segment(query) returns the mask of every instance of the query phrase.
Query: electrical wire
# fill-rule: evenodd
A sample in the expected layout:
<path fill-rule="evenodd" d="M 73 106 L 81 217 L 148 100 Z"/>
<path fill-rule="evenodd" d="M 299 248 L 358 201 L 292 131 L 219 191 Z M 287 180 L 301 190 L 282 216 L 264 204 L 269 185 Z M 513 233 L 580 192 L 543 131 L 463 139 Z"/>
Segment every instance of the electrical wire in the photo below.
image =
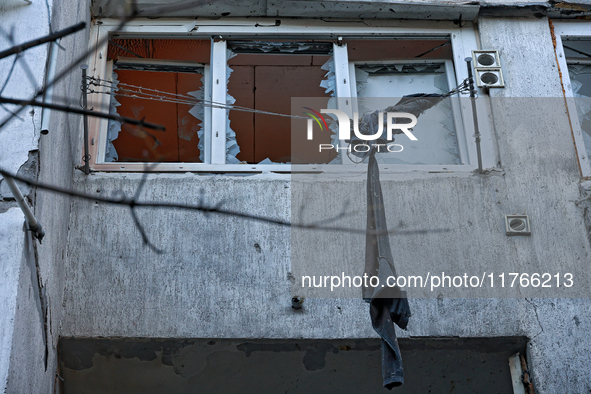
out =
<path fill-rule="evenodd" d="M 90 82 L 88 93 L 95 93 L 112 95 L 116 96 L 159 101 L 191 105 L 196 105 L 201 103 L 205 106 L 210 107 L 237 111 L 300 119 L 308 119 L 308 117 L 294 115 L 290 115 L 255 109 L 251 108 L 212 101 L 211 100 L 199 99 L 191 96 L 173 93 L 118 82 L 114 88 L 114 82 L 93 77 L 88 77 Z M 111 89 L 108 91 L 102 91 L 94 90 L 90 85 Z M 131 88 L 133 89 L 125 89 L 125 87 Z M 145 93 L 151 92 L 159 94 Z"/>
<path fill-rule="evenodd" d="M 308 119 L 308 117 L 284 114 L 250 108 L 202 99 L 187 95 L 178 94 L 145 87 L 107 80 L 88 76 L 88 94 L 107 94 L 113 96 L 125 97 L 174 103 L 178 104 L 195 105 L 201 104 L 205 107 L 217 108 L 222 109 L 284 117 L 298 119 Z M 458 93 L 468 93 L 470 89 L 468 79 L 464 79 L 457 87 L 446 93 L 441 95 L 443 97 L 449 97 Z M 101 87 L 110 90 L 95 90 L 92 86 Z"/>

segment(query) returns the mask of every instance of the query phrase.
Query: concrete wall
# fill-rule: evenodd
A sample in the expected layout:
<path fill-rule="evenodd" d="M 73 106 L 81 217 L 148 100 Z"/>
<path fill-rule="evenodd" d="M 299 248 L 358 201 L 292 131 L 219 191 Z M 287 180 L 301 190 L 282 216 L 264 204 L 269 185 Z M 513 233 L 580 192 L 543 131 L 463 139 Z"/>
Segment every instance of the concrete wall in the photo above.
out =
<path fill-rule="evenodd" d="M 65 261 L 67 257 L 67 239 L 70 210 L 70 198 L 37 190 L 36 197 L 36 213 L 46 232 L 43 244 L 38 246 L 39 272 L 46 290 L 46 302 L 48 311 L 47 324 L 50 363 L 48 370 L 56 373 L 57 345 L 61 330 L 61 322 L 63 318 L 63 290 L 67 274 L 65 270 Z M 83 128 L 80 115 L 68 115 L 53 110 L 50 115 L 49 133 L 40 137 L 38 181 L 66 188 L 72 188 L 72 176 L 75 166 L 79 165 L 82 154 L 80 148 L 80 134 Z M 57 75 L 68 67 L 74 66 L 71 72 L 55 86 L 54 95 L 58 98 L 66 97 L 77 106 L 80 98 L 81 72 L 79 65 L 72 62 L 88 49 L 88 28 L 62 39 L 61 44 L 65 49 L 58 52 Z M 59 30 L 83 21 L 90 22 L 90 15 L 87 1 L 68 0 L 55 2 L 53 8 L 52 29 Z"/>
<path fill-rule="evenodd" d="M 67 244 L 68 228 L 71 198 L 38 190 L 36 194 L 36 213 L 46 232 L 43 244 L 38 246 L 38 260 L 40 276 L 46 293 L 48 350 L 49 360 L 48 371 L 52 376 L 52 385 L 58 380 L 55 376 L 57 365 L 57 346 L 61 330 L 61 323 L 63 319 L 63 291 L 67 274 L 65 270 L 65 262 L 68 253 Z M 50 116 L 49 133 L 41 137 L 39 144 L 39 168 L 38 181 L 71 189 L 74 167 L 81 163 L 80 136 L 82 129 L 82 118 L 78 115 L 69 115 L 52 110 Z M 65 49 L 58 52 L 57 74 L 69 67 L 74 66 L 71 72 L 55 86 L 54 95 L 58 98 L 67 97 L 78 106 L 80 96 L 81 74 L 80 63 L 76 64 L 75 60 L 88 49 L 88 28 L 62 39 L 61 44 Z M 90 22 L 90 14 L 87 1 L 68 0 L 55 2 L 53 8 L 52 29 L 59 30 L 83 21 Z M 57 103 L 64 99 L 56 99 Z"/>
<path fill-rule="evenodd" d="M 543 16 L 547 14 L 555 17 L 574 18 L 588 16 L 589 0 L 572 0 L 564 2 L 520 0 L 467 2 L 456 0 L 441 1 L 437 0 L 321 0 L 312 1 L 274 0 L 265 1 L 257 0 L 220 0 L 215 3 L 201 2 L 172 10 L 153 12 L 154 7 L 169 4 L 165 1 L 153 0 L 138 0 L 136 3 L 141 16 L 180 16 L 191 17 L 195 15 L 209 17 L 233 16 L 270 17 L 300 17 L 315 18 L 319 15 L 329 18 L 365 18 L 428 19 L 472 21 L 480 15 L 510 16 L 529 15 Z M 92 14 L 103 17 L 114 17 L 125 4 L 124 0 L 92 0 Z"/>
<path fill-rule="evenodd" d="M 152 241 L 166 252 L 159 255 L 145 247 L 127 209 L 36 192 L 36 213 L 48 233 L 43 245 L 35 247 L 23 231 L 21 214 L 8 203 L 0 215 L 2 286 L 0 290 L 0 351 L 0 385 L 7 392 L 49 392 L 54 382 L 57 336 L 92 337 L 201 338 L 283 338 L 338 339 L 376 338 L 369 320 L 367 305 L 360 299 L 306 299 L 302 311 L 291 309 L 290 234 L 288 228 L 212 215 L 208 217 L 192 212 L 143 210 L 138 213 Z M 413 207 L 418 192 L 427 197 L 431 209 L 403 218 L 418 228 L 428 228 L 442 222 L 455 229 L 464 228 L 467 215 L 476 227 L 469 230 L 474 239 L 467 241 L 465 232 L 452 231 L 453 242 L 435 235 L 430 241 L 443 259 L 474 259 L 481 267 L 514 258 L 514 269 L 524 271 L 540 262 L 557 260 L 557 269 L 569 266 L 569 259 L 588 261 L 589 241 L 581 209 L 573 203 L 580 198 L 576 158 L 564 112 L 549 112 L 533 108 L 527 113 L 516 109 L 506 97 L 560 97 L 561 91 L 547 19 L 479 19 L 481 46 L 500 49 L 507 87 L 492 94 L 491 104 L 503 175 L 439 174 L 391 175 L 383 183 L 384 195 L 398 198 L 389 215 L 389 223 L 397 223 L 403 207 Z M 591 389 L 590 342 L 586 336 L 591 318 L 591 304 L 585 299 L 524 298 L 514 299 L 438 299 L 411 299 L 412 321 L 404 337 L 529 337 L 528 353 L 538 393 L 584 392 Z M 268 174 L 241 177 L 235 176 L 186 174 L 157 174 L 149 176 L 141 199 L 195 203 L 202 193 L 211 204 L 225 199 L 225 208 L 291 220 L 291 185 L 289 176 Z M 80 117 L 53 115 L 49 135 L 41 138 L 39 149 L 39 179 L 93 194 L 109 195 L 117 189 L 131 195 L 140 183 L 140 175 L 98 173 L 87 177 L 72 168 L 80 162 Z M 16 173 L 38 146 L 39 111 L 34 111 L 0 132 L 1 165 Z M 15 0 L 0 9 L 2 19 L 17 21 L 27 20 L 28 29 L 16 29 L 19 42 L 47 33 L 47 13 L 41 2 L 26 6 Z M 503 214 L 528 211 L 536 228 L 531 238 L 507 239 L 497 225 Z M 61 2 L 54 4 L 54 30 L 89 18 L 86 2 Z M 80 33 L 63 41 L 66 51 L 60 54 L 60 66 L 67 64 L 88 45 L 88 34 Z M 78 97 L 80 76 L 76 69 L 57 90 L 55 95 Z M 43 76 L 46 52 L 42 46 L 29 58 L 36 75 Z M 19 83 L 7 86 L 6 95 L 22 97 L 32 92 L 21 87 L 25 78 L 21 72 Z M 415 260 L 415 249 L 400 247 L 402 261 Z M 351 189 L 363 196 L 364 180 L 349 179 Z M 454 254 L 449 245 L 461 246 L 462 254 Z M 6 60 L 0 67 L 0 77 L 7 74 Z M 515 121 L 536 127 L 514 128 Z M 496 253 L 482 253 L 483 247 Z"/>
<path fill-rule="evenodd" d="M 0 186 L 0 229 L 2 244 L 0 248 L 0 264 L 2 268 L 0 313 L 2 342 L 0 353 L 0 392 L 38 392 L 47 390 L 53 377 L 53 371 L 45 372 L 44 322 L 37 281 L 34 251 L 30 236 L 23 229 L 24 218 L 4 184 Z M 41 110 L 28 108 L 0 131 L 0 167 L 15 173 L 26 166 L 30 175 L 36 176 L 37 165 L 27 166 L 30 155 L 35 156 L 38 148 L 41 114 Z M 28 77 L 22 62 L 17 63 L 11 75 L 10 71 L 15 56 L 3 59 L 0 63 L 0 86 L 8 79 L 2 94 L 8 97 L 26 98 L 32 95 L 36 88 L 42 86 L 47 55 L 47 47 L 42 46 L 28 50 L 23 57 L 30 69 L 32 82 Z M 24 2 L 10 0 L 0 4 L 0 17 L 3 29 L 7 32 L 14 31 L 14 43 L 20 43 L 48 34 L 48 10 L 44 3 L 28 5 Z M 3 33 L 0 37 L 0 47 L 4 49 L 13 45 Z M 34 202 L 34 197 L 29 188 L 23 187 L 23 191 Z M 0 107 L 0 118 L 5 119 L 9 112 Z M 22 21 L 28 21 L 25 27 Z"/>
<path fill-rule="evenodd" d="M 2 329 L 2 349 L 0 353 L 0 390 L 7 393 L 38 392 L 53 392 L 57 362 L 57 343 L 62 312 L 63 278 L 63 264 L 66 254 L 66 241 L 69 218 L 69 200 L 21 186 L 21 190 L 27 195 L 37 217 L 47 234 L 42 245 L 32 239 L 23 229 L 24 218 L 4 185 L 0 186 L 0 228 L 3 244 L 0 248 L 0 262 L 3 268 L 0 310 Z M 73 166 L 79 156 L 78 145 L 71 145 L 70 136 L 78 143 L 79 117 L 67 117 L 55 112 L 51 115 L 50 134 L 40 138 L 41 109 L 28 107 L 20 116 L 0 131 L 0 166 L 16 174 L 70 188 Z M 21 43 L 49 34 L 49 12 L 52 17 L 52 31 L 59 30 L 83 20 L 89 21 L 88 3 L 83 1 L 35 2 L 29 5 L 25 1 L 9 0 L 0 4 L 0 17 L 3 29 L 7 31 L 14 27 L 14 42 Z M 3 93 L 6 97 L 27 98 L 43 85 L 48 55 L 48 45 L 43 45 L 26 51 L 24 57 L 31 71 L 35 87 L 30 81 L 22 65 L 18 62 Z M 58 73 L 88 46 L 88 33 L 81 32 L 62 40 L 63 48 L 58 56 Z M 56 88 L 55 96 L 79 98 L 80 71 Z M 14 56 L 0 60 L 0 83 L 8 77 Z M 0 34 L 0 47 L 4 49 L 10 46 L 4 36 Z M 8 114 L 4 109 L 0 109 L 2 119 Z"/>
<path fill-rule="evenodd" d="M 77 337 L 218 338 L 374 338 L 366 304 L 360 299 L 306 299 L 302 311 L 294 311 L 291 307 L 290 233 L 287 228 L 213 215 L 206 217 L 194 212 L 139 210 L 139 215 L 151 240 L 166 253 L 159 255 L 144 246 L 127 208 L 74 200 L 71 214 L 65 297 L 66 313 L 61 335 Z M 388 215 L 389 223 L 411 222 L 414 228 L 429 228 L 441 223 L 452 229 L 451 235 L 432 235 L 430 249 L 418 252 L 422 256 L 481 267 L 503 263 L 517 271 L 527 271 L 547 261 L 556 261 L 556 270 L 579 267 L 577 274 L 587 278 L 578 261 L 589 261 L 589 243 L 582 210 L 573 203 L 580 198 L 577 162 L 564 108 L 552 109 L 553 101 L 542 108 L 518 108 L 508 97 L 558 97 L 562 94 L 547 19 L 481 19 L 478 23 L 482 47 L 500 49 L 507 87 L 495 93 L 491 103 L 503 173 L 481 176 L 470 174 L 392 174 L 382 181 L 385 196 L 393 203 Z M 438 299 L 411 299 L 412 316 L 408 331 L 399 333 L 407 337 L 483 337 L 524 336 L 530 339 L 528 350 L 537 393 L 582 392 L 591 389 L 589 341 L 586 337 L 591 307 L 587 299 L 520 298 L 516 299 Z M 280 175 L 231 176 L 187 174 L 150 174 L 140 198 L 148 200 L 195 203 L 202 194 L 211 204 L 224 199 L 226 208 L 290 220 L 291 178 Z M 97 195 L 110 195 L 115 189 L 131 195 L 139 184 L 141 175 L 98 173 L 86 177 L 77 172 L 73 183 L 78 190 Z M 535 227 L 531 238 L 510 239 L 503 234 L 503 214 L 528 212 Z M 411 247 L 412 242 L 403 240 L 397 251 L 402 262 L 417 260 L 417 249 Z M 353 197 L 364 196 L 364 180 L 357 178 L 347 181 Z M 467 233 L 465 226 L 467 217 L 473 225 Z"/>
<path fill-rule="evenodd" d="M 20 226 L 21 230 L 17 234 L 20 242 L 14 242 L 17 246 L 22 246 L 19 268 L 18 277 L 9 277 L 12 282 L 15 278 L 18 285 L 13 294 L 17 295 L 12 342 L 12 348 L 10 354 L 10 367 L 8 372 L 6 389 L 6 393 L 39 392 L 49 391 L 53 384 L 56 358 L 55 353 L 48 348 L 46 343 L 51 340 L 47 338 L 45 317 L 48 311 L 45 307 L 44 297 L 45 289 L 39 286 L 35 252 L 35 245 L 31 233 L 25 233 L 21 219 Z M 16 212 L 20 217 L 21 213 L 16 207 L 11 210 Z"/>
<path fill-rule="evenodd" d="M 582 392 L 591 388 L 591 378 L 589 346 L 586 336 L 589 321 L 585 321 L 591 309 L 591 304 L 588 299 L 526 299 L 533 309 L 533 317 L 529 312 L 529 318 L 535 317 L 540 327 L 529 333 L 533 375 L 539 392 Z M 511 111 L 507 106 L 494 107 L 505 100 L 492 99 L 493 114 L 498 135 L 502 164 L 508 175 L 514 174 L 516 179 L 522 176 L 523 166 L 512 165 L 522 163 L 527 159 L 518 158 L 526 146 L 535 158 L 530 165 L 540 166 L 535 174 L 529 174 L 530 178 L 537 178 L 544 182 L 554 180 L 558 183 L 548 189 L 557 193 L 558 204 L 552 203 L 553 199 L 546 193 L 547 214 L 553 211 L 564 213 L 568 212 L 569 219 L 563 221 L 558 231 L 569 231 L 573 237 L 589 236 L 589 229 L 580 221 L 585 208 L 575 206 L 578 171 L 573 166 L 576 162 L 569 128 L 563 123 L 560 141 L 569 141 L 570 146 L 556 145 L 548 137 L 557 132 L 552 119 L 542 116 L 532 121 L 528 136 L 523 135 L 521 143 L 514 135 L 509 123 L 525 114 Z M 531 19 L 499 20 L 480 19 L 479 26 L 482 47 L 499 48 L 508 80 L 513 82 L 504 89 L 491 94 L 497 97 L 560 97 L 562 91 L 548 21 L 544 19 L 535 20 Z M 589 243 L 581 239 L 579 246 L 586 251 L 581 255 L 583 267 L 589 260 Z M 563 243 L 555 238 L 545 248 L 555 247 L 553 242 Z M 544 151 L 539 145 L 546 142 L 550 148 Z M 519 183 L 515 183 L 511 189 L 519 190 Z"/>

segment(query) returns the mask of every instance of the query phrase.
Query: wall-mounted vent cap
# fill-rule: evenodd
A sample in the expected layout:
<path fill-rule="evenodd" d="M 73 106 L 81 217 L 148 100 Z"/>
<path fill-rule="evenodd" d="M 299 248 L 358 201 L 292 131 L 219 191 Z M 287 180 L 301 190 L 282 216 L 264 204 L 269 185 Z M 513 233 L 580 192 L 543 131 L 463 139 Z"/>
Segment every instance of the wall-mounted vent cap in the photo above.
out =
<path fill-rule="evenodd" d="M 531 235 L 531 230 L 528 215 L 505 215 L 506 235 L 510 236 L 515 235 Z"/>
<path fill-rule="evenodd" d="M 474 62 L 474 66 L 478 68 L 482 67 L 486 67 L 499 68 L 501 67 L 499 59 L 498 51 L 494 50 L 478 50 L 476 51 L 472 51 L 472 55 Z"/>
<path fill-rule="evenodd" d="M 502 88 L 505 86 L 503 76 L 502 69 L 499 57 L 498 51 L 494 50 L 478 50 L 472 52 L 473 63 L 476 76 L 476 83 L 478 87 L 485 88 Z"/>
<path fill-rule="evenodd" d="M 500 88 L 504 87 L 504 82 L 501 70 L 499 69 L 494 69 L 480 70 L 476 69 L 476 78 L 477 86 L 479 87 L 496 88 Z"/>

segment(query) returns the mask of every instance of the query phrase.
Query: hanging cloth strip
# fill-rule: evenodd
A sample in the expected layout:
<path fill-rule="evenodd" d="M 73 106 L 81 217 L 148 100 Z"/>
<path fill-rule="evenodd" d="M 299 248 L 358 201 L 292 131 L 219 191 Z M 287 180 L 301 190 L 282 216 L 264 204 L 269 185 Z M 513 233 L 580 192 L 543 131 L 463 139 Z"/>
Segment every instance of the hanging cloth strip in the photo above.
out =
<path fill-rule="evenodd" d="M 382 363 L 383 385 L 388 389 L 400 386 L 404 382 L 402 361 L 394 326 L 396 323 L 401 329 L 406 329 L 411 314 L 406 293 L 397 287 L 363 287 L 363 299 L 370 304 L 370 314 L 374 330 L 382 337 Z M 365 274 L 369 276 L 377 276 L 380 283 L 386 283 L 388 276 L 396 276 L 388 235 L 384 203 L 379 176 L 379 170 L 375 155 L 378 150 L 374 147 L 370 152 L 369 156 L 367 186 L 367 220 L 365 270 Z"/>

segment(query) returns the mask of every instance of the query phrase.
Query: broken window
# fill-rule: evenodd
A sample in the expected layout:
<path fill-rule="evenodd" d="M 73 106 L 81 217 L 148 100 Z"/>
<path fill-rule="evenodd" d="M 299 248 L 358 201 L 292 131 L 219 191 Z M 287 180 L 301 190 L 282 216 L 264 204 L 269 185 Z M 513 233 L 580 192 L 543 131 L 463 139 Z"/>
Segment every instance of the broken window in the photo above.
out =
<path fill-rule="evenodd" d="M 591 156 L 591 41 L 587 40 L 577 40 L 575 41 L 563 41 L 563 47 L 567 58 L 568 70 L 571 85 L 572 93 L 575 98 L 575 102 L 587 157 Z"/>
<path fill-rule="evenodd" d="M 318 149 L 308 149 L 305 157 L 300 154 L 292 159 L 292 151 L 303 152 L 305 150 L 293 148 L 291 139 L 292 120 L 291 116 L 280 116 L 264 113 L 291 114 L 291 97 L 331 97 L 321 85 L 326 73 L 322 66 L 329 60 L 333 45 L 329 42 L 297 41 L 241 41 L 228 41 L 228 48 L 232 54 L 228 64 L 232 70 L 228 85 L 228 92 L 236 106 L 252 108 L 254 112 L 229 111 L 230 127 L 235 132 L 240 152 L 237 157 L 240 162 L 251 163 L 328 163 L 337 155 L 333 152 L 318 152 Z M 319 141 L 330 143 L 330 134 L 327 129 Z"/>
<path fill-rule="evenodd" d="M 206 154 L 206 131 L 209 127 L 204 119 L 213 105 L 205 82 L 209 76 L 205 64 L 191 63 L 185 60 L 194 59 L 209 63 L 210 45 L 202 40 L 112 40 L 109 55 L 113 61 L 111 112 L 136 119 L 148 118 L 150 122 L 166 126 L 165 132 L 147 130 L 113 121 L 109 122 L 105 158 L 106 162 L 171 162 L 204 163 Z M 229 41 L 226 52 L 227 68 L 227 94 L 224 101 L 215 101 L 228 107 L 226 134 L 226 164 L 291 163 L 291 97 L 330 97 L 321 86 L 326 71 L 321 68 L 330 58 L 332 42 L 295 41 Z M 303 160 L 307 163 L 327 163 L 337 155 L 326 152 L 319 154 L 310 149 L 311 155 Z M 324 139 L 330 141 L 328 130 Z"/>
<path fill-rule="evenodd" d="M 572 134 L 578 158 L 579 167 L 582 177 L 591 177 L 591 163 L 590 159 L 591 147 L 591 26 L 588 22 L 570 21 L 555 21 L 554 28 L 556 59 L 560 72 L 560 78 L 563 88 L 563 92 L 566 102 Z"/>
<path fill-rule="evenodd" d="M 95 39 L 108 38 L 95 54 L 90 75 L 91 89 L 103 97 L 91 99 L 91 107 L 165 126 L 164 132 L 102 120 L 90 119 L 91 165 L 94 170 L 139 171 L 147 169 L 144 163 L 154 163 L 152 169 L 162 171 L 291 171 L 291 164 L 356 164 L 344 150 L 318 150 L 319 143 L 343 147 L 345 142 L 337 139 L 336 124 L 328 115 L 324 125 L 314 124 L 314 141 L 293 138 L 292 130 L 306 130 L 310 118 L 301 107 L 299 113 L 293 113 L 292 99 L 299 97 L 324 100 L 325 105 L 314 109 L 339 109 L 343 100 L 349 107 L 347 113 L 354 109 L 361 113 L 383 109 L 394 100 L 408 94 L 438 94 L 450 91 L 466 78 L 465 64 L 453 64 L 465 58 L 475 44 L 473 30 L 451 26 L 426 37 L 416 28 L 384 27 L 375 31 L 362 26 L 345 24 L 335 31 L 334 25 L 313 26 L 294 19 L 273 27 L 274 33 L 228 20 L 233 33 L 224 36 L 215 25 L 186 20 L 141 23 L 128 32 L 117 32 L 115 23 L 104 19 L 96 28 Z M 467 165 L 475 162 L 475 144 L 466 136 L 471 135 L 471 114 L 462 115 L 454 100 L 446 99 L 424 114 L 414 130 L 421 141 L 420 148 L 406 142 L 403 153 L 380 153 L 379 161 L 387 164 L 420 165 Z"/>
<path fill-rule="evenodd" d="M 416 94 L 444 94 L 457 86 L 451 57 L 450 42 L 443 40 L 414 41 L 402 40 L 348 41 L 351 64 L 350 72 L 355 82 L 353 96 L 357 97 L 354 110 L 362 120 L 364 114 L 376 111 L 384 111 L 386 107 L 394 105 L 404 96 Z M 453 105 L 452 100 L 447 98 L 425 112 L 412 131 L 421 143 L 411 143 L 404 136 L 396 137 L 394 141 L 404 141 L 403 150 L 395 153 L 384 152 L 377 155 L 378 162 L 390 164 L 461 164 L 461 160 L 455 128 L 462 127 L 458 117 L 459 108 Z"/>
<path fill-rule="evenodd" d="M 166 131 L 155 131 L 114 121 L 109 121 L 105 153 L 105 162 L 203 162 L 204 107 L 206 70 L 206 65 L 209 61 L 210 42 L 203 40 L 112 40 L 108 57 L 113 60 L 113 72 L 110 82 L 105 81 L 97 83 L 111 92 L 110 112 L 136 119 L 147 119 L 151 122 L 165 127 Z M 195 59 L 204 62 L 189 61 Z"/>

